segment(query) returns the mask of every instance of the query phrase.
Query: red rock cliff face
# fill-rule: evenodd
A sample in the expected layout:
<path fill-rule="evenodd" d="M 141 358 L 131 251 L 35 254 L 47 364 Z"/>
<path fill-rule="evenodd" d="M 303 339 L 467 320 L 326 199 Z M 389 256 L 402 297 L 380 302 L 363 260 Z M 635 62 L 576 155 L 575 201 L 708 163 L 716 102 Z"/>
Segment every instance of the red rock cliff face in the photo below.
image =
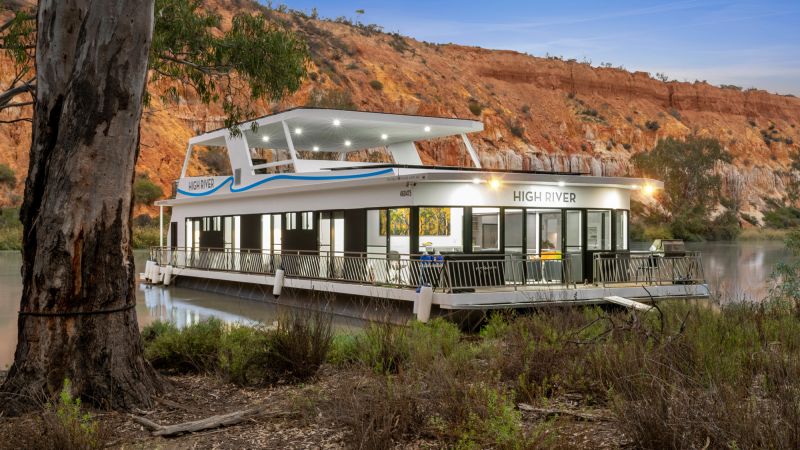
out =
<path fill-rule="evenodd" d="M 720 167 L 728 193 L 739 197 L 742 210 L 759 218 L 766 197 L 782 197 L 787 186 L 789 155 L 800 144 L 800 99 L 757 91 L 723 89 L 704 83 L 661 82 L 644 73 L 588 66 L 580 63 L 535 57 L 511 51 L 497 51 L 454 45 L 434 45 L 349 24 L 316 20 L 298 15 L 269 12 L 274 19 L 304 35 L 311 50 L 310 76 L 300 91 L 279 104 L 258 104 L 259 112 L 267 113 L 308 103 L 312 96 L 337 90 L 349 94 L 356 109 L 479 119 L 485 123 L 485 131 L 471 137 L 485 167 L 584 172 L 600 175 L 619 175 L 631 173 L 630 155 L 652 148 L 659 139 L 670 136 L 681 138 L 691 134 L 715 137 L 735 156 L 733 164 Z M 188 136 L 221 126 L 219 109 L 205 107 L 189 96 L 176 105 L 153 104 L 142 120 L 142 148 L 138 168 L 166 188 L 178 176 Z M 22 177 L 26 171 L 30 131 L 25 124 L 0 125 L 0 161 L 9 164 Z M 467 154 L 456 139 L 420 145 L 425 163 L 468 164 Z M 207 3 L 207 7 L 220 13 L 227 20 L 237 11 L 261 8 L 247 1 L 234 2 L 220 0 Z M 22 192 L 19 187 L 0 193 L 7 204 Z M 5 80 L 12 74 L 3 60 L 0 79 Z M 156 94 L 161 86 L 149 86 Z"/>

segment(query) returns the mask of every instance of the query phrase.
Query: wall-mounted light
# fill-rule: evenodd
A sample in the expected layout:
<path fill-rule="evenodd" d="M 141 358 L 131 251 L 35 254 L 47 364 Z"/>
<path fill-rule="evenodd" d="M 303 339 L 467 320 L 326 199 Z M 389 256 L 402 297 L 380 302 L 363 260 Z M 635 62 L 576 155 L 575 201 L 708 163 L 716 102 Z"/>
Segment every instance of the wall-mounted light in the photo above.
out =
<path fill-rule="evenodd" d="M 269 136 L 265 135 L 263 136 L 262 137 L 262 141 L 265 142 L 269 142 Z"/>
<path fill-rule="evenodd" d="M 642 190 L 643 194 L 649 197 L 653 195 L 656 191 L 656 187 L 653 185 L 649 183 L 645 183 L 642 188 Z"/>
<path fill-rule="evenodd" d="M 339 127 L 341 123 L 339 119 L 334 119 L 333 121 L 333 125 Z"/>

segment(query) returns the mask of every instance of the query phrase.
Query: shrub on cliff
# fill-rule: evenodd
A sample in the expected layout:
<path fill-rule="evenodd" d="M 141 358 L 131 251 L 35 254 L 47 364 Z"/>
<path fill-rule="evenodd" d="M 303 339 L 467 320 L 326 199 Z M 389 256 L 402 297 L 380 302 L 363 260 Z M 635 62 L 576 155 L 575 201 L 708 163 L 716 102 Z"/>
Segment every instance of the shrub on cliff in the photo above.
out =
<path fill-rule="evenodd" d="M 721 191 L 721 177 L 713 171 L 717 162 L 731 162 L 731 156 L 716 139 L 691 136 L 684 141 L 671 138 L 661 139 L 653 150 L 635 155 L 631 160 L 637 170 L 646 177 L 664 181 L 664 190 L 656 193 L 657 199 L 664 208 L 665 214 L 653 216 L 654 224 L 666 222 L 670 227 L 674 236 L 678 238 L 689 239 L 732 237 L 739 232 L 735 217 L 726 216 L 721 218 L 721 222 L 711 220 L 711 212 L 719 203 L 725 203 L 731 209 L 736 209 L 736 205 L 724 197 Z M 726 228 L 722 233 L 717 233 L 717 225 Z"/>
<path fill-rule="evenodd" d="M 16 181 L 16 176 L 12 168 L 6 164 L 0 164 L 0 184 L 4 184 L 13 189 L 16 185 L 17 179 Z"/>
<path fill-rule="evenodd" d="M 139 175 L 133 185 L 134 195 L 134 200 L 136 204 L 145 205 L 151 205 L 155 201 L 164 196 L 163 190 L 149 179 L 146 175 Z"/>

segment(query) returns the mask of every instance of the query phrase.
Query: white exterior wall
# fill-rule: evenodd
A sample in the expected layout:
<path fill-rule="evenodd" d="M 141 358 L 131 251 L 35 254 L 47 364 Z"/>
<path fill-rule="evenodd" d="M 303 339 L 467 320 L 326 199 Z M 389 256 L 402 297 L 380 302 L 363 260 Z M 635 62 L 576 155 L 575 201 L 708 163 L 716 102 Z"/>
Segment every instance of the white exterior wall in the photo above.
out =
<path fill-rule="evenodd" d="M 359 187 L 336 188 L 334 183 L 330 183 L 319 189 L 293 193 L 252 195 L 235 194 L 226 198 L 203 197 L 192 202 L 173 206 L 172 220 L 178 222 L 178 244 L 183 247 L 185 240 L 185 218 L 190 217 L 216 216 L 307 211 L 414 206 L 447 206 L 458 207 L 469 206 L 539 208 L 575 208 L 630 209 L 630 190 L 614 187 L 559 186 L 530 184 L 504 184 L 495 190 L 484 183 L 476 184 L 469 182 L 420 182 L 410 186 L 406 181 L 392 180 L 385 183 L 366 183 Z"/>

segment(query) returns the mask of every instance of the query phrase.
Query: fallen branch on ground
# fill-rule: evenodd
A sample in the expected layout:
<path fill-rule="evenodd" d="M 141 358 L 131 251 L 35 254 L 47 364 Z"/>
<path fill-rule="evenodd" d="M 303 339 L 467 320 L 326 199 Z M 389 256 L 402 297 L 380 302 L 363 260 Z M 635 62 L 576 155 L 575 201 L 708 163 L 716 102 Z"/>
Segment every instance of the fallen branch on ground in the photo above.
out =
<path fill-rule="evenodd" d="M 185 433 L 191 433 L 219 427 L 235 425 L 246 420 L 258 417 L 270 417 L 274 418 L 291 416 L 292 412 L 282 411 L 267 411 L 267 405 L 260 405 L 250 408 L 220 415 L 216 415 L 203 419 L 171 425 L 161 425 L 143 417 L 131 415 L 132 420 L 150 430 L 154 436 L 162 436 L 167 437 Z"/>
<path fill-rule="evenodd" d="M 563 409 L 543 408 L 539 408 L 523 403 L 519 403 L 517 406 L 519 410 L 545 416 L 550 416 L 557 415 L 574 417 L 581 420 L 594 422 L 601 421 L 610 421 L 610 418 L 598 415 L 584 413 Z"/>

